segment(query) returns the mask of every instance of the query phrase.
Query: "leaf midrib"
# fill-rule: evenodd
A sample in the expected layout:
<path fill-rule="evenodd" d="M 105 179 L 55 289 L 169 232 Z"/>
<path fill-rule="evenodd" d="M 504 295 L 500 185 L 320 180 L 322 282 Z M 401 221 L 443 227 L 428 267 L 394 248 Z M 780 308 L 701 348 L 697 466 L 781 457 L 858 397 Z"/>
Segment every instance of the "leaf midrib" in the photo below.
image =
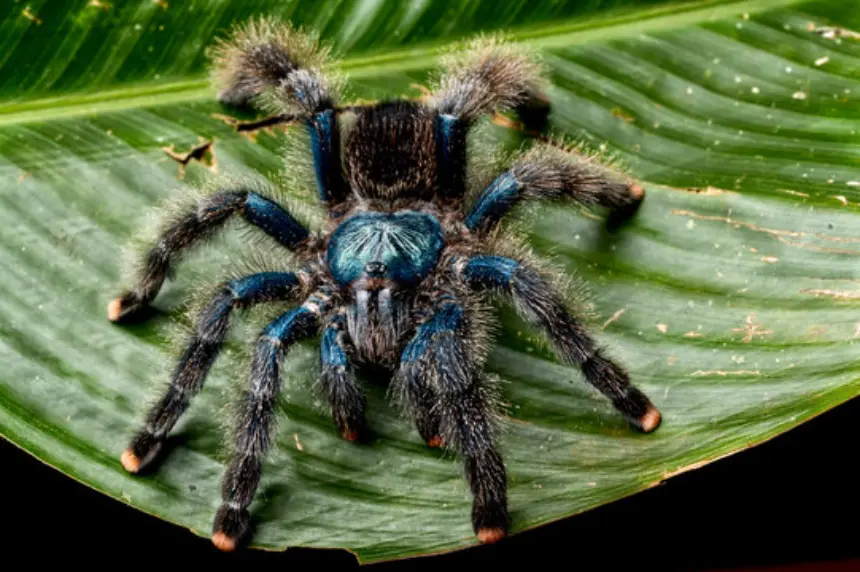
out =
<path fill-rule="evenodd" d="M 592 18 L 569 20 L 553 26 L 529 27 L 521 28 L 507 35 L 512 42 L 528 42 L 533 46 L 544 48 L 581 44 L 591 40 L 607 40 L 647 30 L 651 31 L 695 24 L 712 18 L 723 18 L 740 13 L 752 13 L 798 3 L 802 0 L 707 0 L 681 5 L 666 4 L 642 10 L 611 13 Z M 85 115 L 93 115 L 130 109 L 185 103 L 212 98 L 212 93 L 207 78 L 200 78 L 154 84 L 141 84 L 89 93 L 75 93 L 26 101 L 13 101 L 0 105 L 0 126 L 53 121 Z M 380 54 L 341 59 L 337 68 L 348 72 L 352 78 L 358 78 L 426 68 L 430 67 L 438 60 L 440 44 L 428 43 L 421 46 Z"/>

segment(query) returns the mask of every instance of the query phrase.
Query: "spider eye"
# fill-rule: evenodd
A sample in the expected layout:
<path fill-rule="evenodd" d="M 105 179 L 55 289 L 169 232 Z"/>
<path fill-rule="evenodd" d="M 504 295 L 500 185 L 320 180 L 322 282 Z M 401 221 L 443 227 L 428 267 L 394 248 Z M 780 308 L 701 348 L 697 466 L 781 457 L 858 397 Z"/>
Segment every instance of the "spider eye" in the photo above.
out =
<path fill-rule="evenodd" d="M 366 274 L 370 276 L 381 276 L 385 274 L 387 270 L 387 265 L 380 261 L 371 261 L 365 265 L 364 269 Z"/>

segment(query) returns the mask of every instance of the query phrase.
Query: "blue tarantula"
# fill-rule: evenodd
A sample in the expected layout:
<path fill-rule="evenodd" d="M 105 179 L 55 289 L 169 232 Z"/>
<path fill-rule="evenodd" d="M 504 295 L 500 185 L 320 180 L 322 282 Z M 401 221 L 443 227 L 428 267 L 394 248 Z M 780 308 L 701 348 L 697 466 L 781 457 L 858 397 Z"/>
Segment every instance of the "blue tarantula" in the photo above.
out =
<path fill-rule="evenodd" d="M 645 192 L 586 159 L 543 143 L 523 154 L 470 204 L 465 198 L 468 179 L 467 134 L 479 119 L 487 113 L 512 111 L 533 128 L 545 122 L 550 106 L 541 92 L 539 67 L 534 60 L 497 41 L 485 42 L 455 62 L 441 75 L 430 102 L 395 101 L 359 106 L 338 107 L 335 84 L 320 72 L 327 51 L 289 27 L 263 20 L 241 27 L 215 50 L 215 76 L 221 82 L 220 101 L 230 105 L 248 105 L 265 95 L 278 104 L 280 115 L 257 123 L 301 122 L 309 132 L 319 198 L 327 213 L 324 230 L 312 234 L 278 203 L 248 188 L 221 189 L 165 224 L 162 234 L 143 260 L 134 286 L 108 305 L 109 320 L 121 322 L 143 317 L 181 253 L 239 215 L 293 253 L 296 269 L 256 274 L 227 282 L 198 314 L 194 333 L 175 367 L 170 384 L 122 455 L 123 468 L 136 474 L 154 460 L 168 434 L 200 389 L 225 340 L 233 310 L 272 301 L 295 301 L 297 306 L 272 321 L 258 337 L 236 428 L 235 446 L 222 486 L 223 502 L 214 519 L 212 542 L 220 549 L 232 550 L 249 535 L 249 507 L 261 477 L 261 464 L 273 431 L 281 361 L 289 348 L 302 339 L 321 334 L 321 383 L 338 430 L 346 440 L 360 440 L 365 430 L 365 402 L 355 367 L 367 366 L 392 372 L 391 384 L 429 447 L 445 446 L 460 452 L 473 496 L 472 524 L 479 541 L 489 543 L 504 538 L 509 528 L 505 468 L 494 444 L 493 397 L 482 375 L 488 325 L 477 304 L 479 296 L 498 292 L 511 298 L 520 313 L 547 333 L 561 360 L 580 367 L 587 381 L 608 397 L 635 428 L 648 433 L 658 427 L 661 414 L 618 365 L 608 358 L 568 309 L 562 296 L 530 257 L 505 257 L 498 224 L 522 200 L 567 198 L 608 208 L 611 221 L 623 220 L 636 212 Z M 354 122 L 348 131 L 338 118 L 352 113 Z"/>

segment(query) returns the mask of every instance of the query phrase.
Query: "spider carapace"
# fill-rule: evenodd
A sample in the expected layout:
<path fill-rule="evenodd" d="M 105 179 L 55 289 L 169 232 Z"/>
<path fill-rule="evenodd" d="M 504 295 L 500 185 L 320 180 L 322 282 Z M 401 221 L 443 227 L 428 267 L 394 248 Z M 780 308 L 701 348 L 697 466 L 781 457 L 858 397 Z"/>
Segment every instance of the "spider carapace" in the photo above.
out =
<path fill-rule="evenodd" d="M 490 112 L 515 112 L 530 129 L 544 122 L 549 111 L 535 59 L 496 40 L 483 40 L 450 62 L 427 102 L 400 101 L 339 107 L 337 88 L 320 71 L 327 52 L 313 40 L 284 25 L 263 19 L 239 28 L 213 52 L 222 103 L 245 106 L 265 96 L 279 108 L 279 121 L 300 122 L 309 133 L 319 199 L 327 214 L 322 230 L 310 232 L 276 201 L 253 188 L 221 188 L 200 199 L 194 207 L 167 216 L 158 239 L 141 262 L 132 287 L 108 305 L 109 318 L 119 323 L 143 316 L 183 251 L 204 239 L 236 214 L 293 253 L 293 267 L 255 274 L 223 283 L 197 314 L 195 328 L 173 372 L 172 380 L 121 457 L 123 467 L 135 474 L 155 459 L 166 437 L 201 387 L 225 340 L 233 311 L 269 301 L 294 302 L 294 307 L 276 318 L 259 334 L 253 353 L 247 387 L 235 424 L 234 444 L 222 488 L 222 504 L 215 517 L 212 540 L 220 549 L 231 550 L 250 535 L 250 504 L 260 481 L 262 459 L 269 445 L 275 420 L 274 407 L 281 386 L 280 365 L 291 346 L 305 338 L 320 336 L 321 385 L 340 435 L 356 442 L 366 435 L 363 391 L 355 372 L 362 364 L 391 371 L 391 390 L 430 447 L 449 447 L 461 455 L 473 497 L 472 524 L 480 542 L 494 542 L 505 536 L 510 526 L 505 468 L 494 441 L 495 395 L 482 372 L 492 320 L 480 298 L 493 293 L 511 298 L 517 311 L 547 334 L 561 361 L 580 367 L 586 380 L 608 397 L 635 428 L 649 433 L 660 424 L 660 413 L 586 332 L 541 264 L 530 254 L 507 247 L 502 218 L 522 200 L 567 198 L 608 209 L 610 221 L 621 221 L 636 212 L 644 194 L 643 189 L 578 153 L 539 143 L 520 155 L 474 200 L 466 197 L 470 174 L 467 139 L 471 127 Z"/>

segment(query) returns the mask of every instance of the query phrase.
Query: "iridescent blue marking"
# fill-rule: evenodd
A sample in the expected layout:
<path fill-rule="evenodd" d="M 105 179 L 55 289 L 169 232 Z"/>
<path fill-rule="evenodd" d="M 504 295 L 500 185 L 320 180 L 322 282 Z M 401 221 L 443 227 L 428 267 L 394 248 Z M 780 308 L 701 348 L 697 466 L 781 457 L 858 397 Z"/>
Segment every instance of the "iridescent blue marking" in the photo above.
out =
<path fill-rule="evenodd" d="M 466 161 L 466 140 L 467 124 L 455 116 L 448 114 L 441 114 L 436 116 L 434 124 L 434 131 L 438 169 L 438 181 L 441 195 L 448 197 L 461 197 L 464 192 L 464 188 Z"/>
<path fill-rule="evenodd" d="M 430 214 L 412 211 L 402 211 L 394 213 L 367 212 L 358 214 L 342 223 L 332 235 L 327 254 L 329 267 L 335 279 L 342 285 L 347 285 L 363 275 L 365 267 L 369 262 L 382 262 L 387 267 L 381 277 L 391 279 L 401 284 L 408 285 L 417 283 L 430 273 L 437 263 L 444 243 L 443 232 L 437 219 Z"/>
<path fill-rule="evenodd" d="M 481 195 L 478 200 L 465 219 L 466 226 L 471 230 L 481 227 L 488 222 L 497 221 L 512 207 L 517 199 L 520 186 L 514 176 L 509 172 L 505 172 L 498 177 Z"/>
<path fill-rule="evenodd" d="M 303 307 L 299 307 L 286 312 L 269 324 L 264 330 L 264 336 L 268 338 L 279 340 L 283 345 L 289 345 L 295 342 L 301 337 L 302 331 L 308 324 L 309 320 L 317 318 L 314 313 Z"/>
<path fill-rule="evenodd" d="M 250 377 L 249 390 L 254 396 L 276 395 L 278 386 L 279 366 L 280 355 L 290 346 L 311 333 L 316 324 L 317 315 L 303 307 L 299 307 L 286 312 L 270 323 L 264 330 L 257 344 L 253 369 L 255 374 Z"/>
<path fill-rule="evenodd" d="M 474 285 L 480 285 L 486 287 L 495 287 L 508 288 L 513 274 L 520 266 L 518 262 L 510 258 L 490 255 L 479 255 L 470 258 L 465 267 L 463 274 L 468 281 Z"/>
<path fill-rule="evenodd" d="M 257 226 L 289 248 L 294 248 L 308 236 L 308 231 L 286 211 L 274 202 L 255 193 L 250 192 L 245 203 L 243 215 L 249 222 Z"/>
<path fill-rule="evenodd" d="M 331 200 L 332 191 L 328 177 L 332 163 L 332 153 L 340 150 L 332 150 L 333 124 L 335 117 L 335 112 L 332 108 L 315 114 L 307 126 L 311 141 L 311 145 L 313 152 L 315 172 L 320 200 L 327 201 Z"/>
<path fill-rule="evenodd" d="M 297 276 L 290 272 L 267 272 L 256 274 L 229 282 L 228 287 L 236 298 L 242 300 L 256 299 L 263 297 L 273 297 L 283 292 L 284 293 L 298 286 L 300 281 Z"/>
<path fill-rule="evenodd" d="M 419 327 L 414 338 L 404 350 L 401 356 L 401 362 L 407 363 L 419 360 L 431 344 L 433 340 L 438 334 L 446 332 L 455 332 L 463 322 L 465 313 L 462 306 L 454 302 L 449 302 L 440 306 L 432 318 Z"/>
<path fill-rule="evenodd" d="M 439 153 L 438 157 L 441 165 L 447 165 L 450 161 L 449 150 L 454 127 L 458 120 L 455 116 L 447 114 L 441 114 L 436 117 L 435 122 L 435 135 L 437 147 Z"/>
<path fill-rule="evenodd" d="M 333 367 L 340 366 L 347 366 L 348 362 L 347 355 L 338 342 L 337 338 L 340 329 L 333 324 L 327 327 L 324 331 L 321 343 L 321 362 L 324 367 L 327 366 Z"/>

